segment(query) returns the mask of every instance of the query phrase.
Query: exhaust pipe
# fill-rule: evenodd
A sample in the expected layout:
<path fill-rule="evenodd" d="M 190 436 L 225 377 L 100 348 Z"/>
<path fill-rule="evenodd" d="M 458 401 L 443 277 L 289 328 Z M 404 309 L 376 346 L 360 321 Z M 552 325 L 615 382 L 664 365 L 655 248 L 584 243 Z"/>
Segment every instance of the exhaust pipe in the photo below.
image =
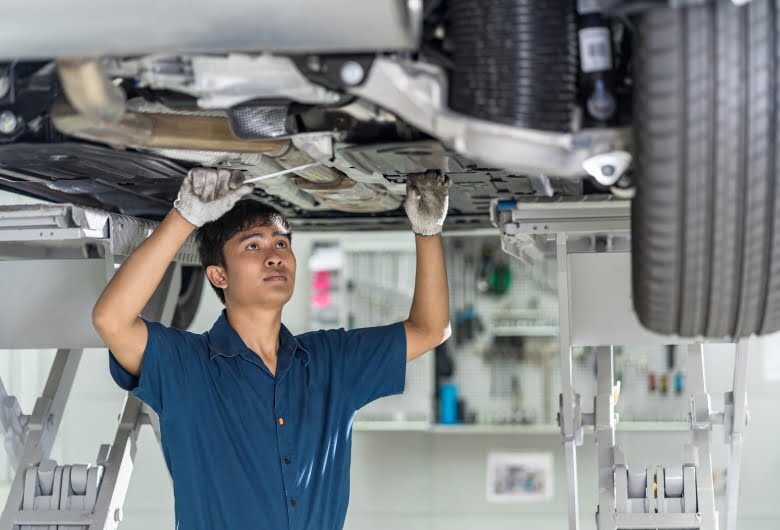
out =
<path fill-rule="evenodd" d="M 58 101 L 52 106 L 51 115 L 52 121 L 57 129 L 66 134 L 101 143 L 116 144 L 137 148 L 161 148 L 263 153 L 272 156 L 286 152 L 290 145 L 289 140 L 242 140 L 233 136 L 226 118 L 126 112 L 126 96 L 121 88 L 111 83 L 98 59 L 62 59 L 57 61 L 59 75 L 67 101 Z"/>
<path fill-rule="evenodd" d="M 96 142 L 132 147 L 141 149 L 158 148 L 218 151 L 240 153 L 262 153 L 271 156 L 283 153 L 289 148 L 290 140 L 243 140 L 235 138 L 230 130 L 227 120 L 222 118 L 126 112 L 115 122 L 93 120 L 64 101 L 58 101 L 52 106 L 51 117 L 55 126 L 63 133 Z"/>
<path fill-rule="evenodd" d="M 60 81 L 67 98 L 75 109 L 89 120 L 99 123 L 115 123 L 121 118 L 125 111 L 126 99 L 123 90 L 109 81 L 98 59 L 94 58 L 65 58 L 56 61 Z"/>

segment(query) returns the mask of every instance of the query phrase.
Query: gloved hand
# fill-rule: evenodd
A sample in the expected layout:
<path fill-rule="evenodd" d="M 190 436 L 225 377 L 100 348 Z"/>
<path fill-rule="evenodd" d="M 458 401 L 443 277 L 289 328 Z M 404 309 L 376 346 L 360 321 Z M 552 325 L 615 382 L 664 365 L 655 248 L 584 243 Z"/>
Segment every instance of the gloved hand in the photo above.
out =
<path fill-rule="evenodd" d="M 407 189 L 407 196 L 403 206 L 411 222 L 414 233 L 423 236 L 431 236 L 441 233 L 448 209 L 448 189 L 451 185 L 450 177 L 437 171 L 430 170 L 423 173 L 408 174 L 406 183 Z"/>
<path fill-rule="evenodd" d="M 209 168 L 195 168 L 190 170 L 184 179 L 174 206 L 185 220 L 198 227 L 217 219 L 230 210 L 239 199 L 250 192 L 255 188 L 250 184 L 243 184 L 245 179 L 244 175 L 241 171 Z"/>

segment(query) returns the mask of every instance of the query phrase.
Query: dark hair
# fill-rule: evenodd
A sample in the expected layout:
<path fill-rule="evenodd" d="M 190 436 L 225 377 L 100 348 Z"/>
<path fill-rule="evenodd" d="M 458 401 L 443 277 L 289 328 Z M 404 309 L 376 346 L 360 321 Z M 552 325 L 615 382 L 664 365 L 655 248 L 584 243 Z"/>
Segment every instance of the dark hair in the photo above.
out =
<path fill-rule="evenodd" d="M 291 241 L 291 230 L 287 218 L 273 207 L 250 199 L 244 199 L 236 203 L 232 209 L 216 220 L 205 224 L 196 230 L 196 237 L 199 248 L 199 254 L 204 271 L 212 265 L 225 267 L 224 253 L 223 252 L 225 243 L 241 231 L 260 226 L 270 226 L 278 224 L 288 232 Z M 225 299 L 223 290 L 210 284 L 224 305 Z"/>

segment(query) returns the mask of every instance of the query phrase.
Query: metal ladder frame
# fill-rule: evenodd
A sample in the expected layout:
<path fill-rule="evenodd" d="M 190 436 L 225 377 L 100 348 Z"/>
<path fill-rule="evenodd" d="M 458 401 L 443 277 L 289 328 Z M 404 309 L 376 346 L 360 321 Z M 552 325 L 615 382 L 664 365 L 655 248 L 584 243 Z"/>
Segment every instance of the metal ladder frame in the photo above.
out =
<path fill-rule="evenodd" d="M 559 309 L 561 383 L 559 422 L 564 450 L 570 530 L 579 530 L 577 449 L 583 442 L 583 425 L 592 426 L 598 450 L 598 474 L 599 504 L 596 518 L 598 530 L 624 530 L 652 528 L 718 530 L 719 522 L 714 495 L 711 458 L 712 425 L 723 424 L 725 438 L 730 450 L 727 484 L 726 529 L 736 530 L 742 443 L 748 416 L 746 386 L 748 343 L 745 339 L 735 345 L 735 365 L 732 390 L 725 395 L 725 411 L 712 412 L 704 374 L 704 354 L 707 344 L 669 337 L 670 343 L 686 342 L 688 346 L 688 387 L 690 394 L 689 424 L 692 442 L 684 448 L 680 503 L 682 513 L 671 512 L 664 489 L 666 478 L 664 468 L 646 469 L 646 488 L 638 514 L 636 498 L 629 498 L 628 471 L 624 455 L 615 442 L 615 432 L 618 422 L 615 406 L 612 346 L 617 345 L 607 333 L 593 344 L 574 344 L 572 338 L 573 321 L 570 258 L 572 253 L 596 252 L 628 252 L 630 248 L 630 202 L 607 198 L 519 202 L 494 200 L 491 205 L 491 221 L 500 229 L 503 251 L 523 261 L 554 255 L 557 262 Z M 580 395 L 575 391 L 572 370 L 572 347 L 577 346 L 597 346 L 597 392 L 592 413 L 583 413 Z M 695 489 L 696 497 L 691 497 L 691 489 Z"/>
<path fill-rule="evenodd" d="M 0 518 L 0 527 L 14 530 L 87 528 L 91 530 L 116 529 L 122 518 L 122 508 L 133 469 L 138 435 L 143 425 L 151 425 L 159 442 L 160 438 L 159 423 L 155 413 L 128 392 L 113 442 L 100 447 L 95 466 L 57 466 L 49 457 L 75 377 L 83 350 L 60 348 L 57 353 L 44 389 L 30 416 L 23 414 L 15 397 L 9 396 L 0 379 L 0 426 L 5 434 L 5 447 L 16 469 L 9 496 Z M 47 257 L 67 259 L 98 253 L 105 260 L 106 282 L 112 277 L 118 261 L 127 256 L 153 232 L 158 223 L 66 204 L 0 207 L 0 253 L 18 260 L 34 259 L 43 248 Z M 176 255 L 160 286 L 142 314 L 150 320 L 170 322 L 178 295 L 182 265 L 200 265 L 194 240 L 190 238 Z M 59 509 L 46 509 L 47 499 L 58 495 L 63 503 L 75 495 L 81 500 Z"/>

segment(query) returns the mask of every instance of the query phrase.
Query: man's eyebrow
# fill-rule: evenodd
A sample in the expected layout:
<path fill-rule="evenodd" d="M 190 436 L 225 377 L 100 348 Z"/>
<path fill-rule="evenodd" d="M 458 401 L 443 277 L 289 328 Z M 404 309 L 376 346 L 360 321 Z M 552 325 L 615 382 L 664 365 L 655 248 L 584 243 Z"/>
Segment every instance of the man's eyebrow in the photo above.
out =
<path fill-rule="evenodd" d="M 256 237 L 262 239 L 265 237 L 260 233 L 258 232 L 251 232 L 243 235 L 239 238 L 239 242 L 243 242 L 249 239 Z"/>
<path fill-rule="evenodd" d="M 243 242 L 249 239 L 256 237 L 264 240 L 264 236 L 258 232 L 251 232 L 246 234 L 245 234 L 239 238 L 239 243 Z M 280 231 L 276 231 L 272 233 L 272 237 L 283 236 L 290 240 L 290 232 Z"/>

